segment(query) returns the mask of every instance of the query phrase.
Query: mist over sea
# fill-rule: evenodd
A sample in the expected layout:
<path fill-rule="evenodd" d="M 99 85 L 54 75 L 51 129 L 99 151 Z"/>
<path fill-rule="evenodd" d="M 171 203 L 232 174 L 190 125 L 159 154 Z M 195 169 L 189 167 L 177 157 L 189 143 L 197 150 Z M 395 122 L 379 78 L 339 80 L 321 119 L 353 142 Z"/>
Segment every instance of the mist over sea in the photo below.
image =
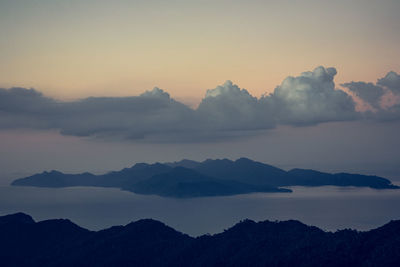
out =
<path fill-rule="evenodd" d="M 240 195 L 225 197 L 211 197 L 180 199 L 139 195 L 117 189 L 85 187 L 76 187 L 56 189 L 25 187 L 0 186 L 0 215 L 18 212 L 24 212 L 32 215 L 35 220 L 40 220 L 58 218 L 67 218 L 81 226 L 93 230 L 97 230 L 116 225 L 121 225 L 144 218 L 151 218 L 159 220 L 180 231 L 195 236 L 203 234 L 220 232 L 241 220 L 247 218 L 254 220 L 282 220 L 295 219 L 307 224 L 314 225 L 326 230 L 334 231 L 338 229 L 351 228 L 361 230 L 366 230 L 378 227 L 392 220 L 400 219 L 400 210 L 397 205 L 400 201 L 400 190 L 377 190 L 366 188 L 342 187 L 327 186 L 321 187 L 291 187 L 294 193 L 260 193 Z"/>

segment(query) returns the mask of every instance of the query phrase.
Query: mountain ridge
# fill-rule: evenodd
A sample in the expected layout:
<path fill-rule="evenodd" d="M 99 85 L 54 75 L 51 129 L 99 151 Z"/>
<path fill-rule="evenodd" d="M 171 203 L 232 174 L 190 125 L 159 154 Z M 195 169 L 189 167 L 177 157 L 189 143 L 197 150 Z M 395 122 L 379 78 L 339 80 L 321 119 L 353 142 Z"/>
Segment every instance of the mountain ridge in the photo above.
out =
<path fill-rule="evenodd" d="M 177 162 L 146 164 L 148 163 L 136 163 L 132 167 L 99 175 L 95 175 L 87 172 L 79 174 L 64 174 L 57 171 L 45 172 L 14 180 L 11 185 L 18 186 L 57 187 L 82 186 L 113 187 L 140 194 L 152 194 L 167 197 L 188 198 L 192 197 L 221 196 L 260 192 L 291 192 L 291 189 L 284 188 L 290 186 L 323 186 L 327 185 L 369 187 L 375 189 L 399 189 L 400 187 L 392 184 L 390 180 L 377 176 L 345 173 L 336 173 L 332 174 L 308 169 L 293 169 L 288 171 L 263 163 L 244 158 L 240 158 L 234 161 L 227 159 L 210 159 L 200 162 L 185 159 Z"/>
<path fill-rule="evenodd" d="M 176 230 L 161 222 L 151 219 L 143 219 L 129 223 L 124 226 L 115 226 L 97 231 L 90 231 L 81 227 L 66 219 L 53 219 L 36 222 L 29 215 L 18 213 L 0 217 L 0 265 L 5 266 L 167 266 L 294 266 L 300 266 L 397 266 L 400 262 L 400 220 L 394 220 L 380 227 L 367 231 L 358 231 L 349 229 L 339 230 L 335 232 L 326 232 L 314 226 L 310 226 L 296 220 L 280 221 L 254 221 L 246 219 L 217 234 L 192 237 Z M 25 218 L 33 220 L 28 223 Z"/>

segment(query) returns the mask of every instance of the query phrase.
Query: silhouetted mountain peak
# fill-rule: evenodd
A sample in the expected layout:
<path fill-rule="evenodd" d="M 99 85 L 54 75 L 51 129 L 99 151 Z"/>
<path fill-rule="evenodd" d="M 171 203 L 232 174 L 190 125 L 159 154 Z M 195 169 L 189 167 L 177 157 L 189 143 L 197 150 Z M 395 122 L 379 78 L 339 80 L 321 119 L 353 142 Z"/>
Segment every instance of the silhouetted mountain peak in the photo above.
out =
<path fill-rule="evenodd" d="M 243 157 L 238 159 L 237 159 L 234 163 L 240 166 L 252 167 L 265 168 L 273 169 L 282 172 L 286 172 L 278 168 L 268 164 L 264 163 L 263 163 L 256 161 Z"/>
<path fill-rule="evenodd" d="M 228 230 L 232 231 L 236 231 L 241 230 L 249 231 L 252 229 L 263 230 L 261 229 L 281 228 L 294 229 L 298 228 L 305 229 L 311 227 L 301 222 L 296 220 L 276 221 L 271 221 L 267 220 L 258 222 L 248 219 L 246 219 L 241 221 Z"/>
<path fill-rule="evenodd" d="M 114 227 L 101 231 L 106 235 L 110 234 L 123 239 L 127 240 L 128 243 L 134 240 L 140 240 L 144 244 L 148 242 L 153 242 L 156 240 L 166 240 L 170 239 L 175 240 L 179 240 L 183 238 L 192 238 L 187 235 L 182 233 L 181 233 L 159 221 L 151 219 L 143 219 L 136 221 L 132 222 L 124 226 Z"/>
<path fill-rule="evenodd" d="M 140 169 L 145 168 L 151 165 L 147 163 L 136 163 L 130 168 L 135 168 Z"/>
<path fill-rule="evenodd" d="M 195 161 L 186 159 L 182 159 L 184 160 L 172 162 L 166 163 L 165 164 L 171 167 L 177 167 L 179 166 L 187 168 L 192 168 L 192 169 L 197 167 L 200 163 L 200 162 Z"/>
<path fill-rule="evenodd" d="M 152 164 L 144 163 L 138 163 L 134 164 L 131 168 L 126 168 L 122 170 L 125 172 L 144 171 L 148 170 L 152 171 L 157 170 L 169 170 L 170 168 L 170 167 L 164 164 L 157 162 Z"/>
<path fill-rule="evenodd" d="M 283 221 L 268 221 L 256 222 L 246 219 L 221 233 L 193 238 L 177 231 L 161 222 L 151 219 L 144 219 L 122 226 L 117 226 L 96 232 L 92 232 L 79 227 L 68 220 L 50 220 L 25 224 L 18 223 L 0 224 L 0 266 L 7 266 L 399 266 L 400 258 L 400 242 L 399 233 L 400 221 L 393 221 L 379 228 L 365 232 L 346 230 L 330 233 L 313 226 L 309 226 L 295 220 Z M 19 213 L 0 217 L 0 222 L 6 218 L 31 218 L 25 214 Z"/>
<path fill-rule="evenodd" d="M 397 234 L 400 232 L 400 220 L 391 220 L 391 221 L 384 225 L 380 227 L 373 230 L 371 231 L 388 231 Z"/>
<path fill-rule="evenodd" d="M 249 159 L 245 157 L 242 157 L 238 159 L 234 162 L 237 163 L 250 163 L 255 161 Z"/>
<path fill-rule="evenodd" d="M 71 232 L 69 233 L 79 232 L 84 231 L 82 232 L 87 232 L 88 230 L 81 227 L 74 223 L 68 219 L 51 219 L 47 220 L 44 220 L 36 223 L 37 226 L 41 228 L 48 229 L 54 229 L 60 232 L 62 231 L 65 232 Z"/>
<path fill-rule="evenodd" d="M 141 219 L 137 221 L 134 221 L 130 223 L 125 226 L 125 229 L 133 229 L 137 230 L 150 229 L 166 229 L 168 230 L 173 229 L 163 223 L 159 221 L 152 219 L 149 218 L 145 219 Z"/>
<path fill-rule="evenodd" d="M 232 227 L 229 229 L 232 230 L 242 228 L 246 228 L 251 227 L 257 224 L 256 222 L 250 219 L 246 219 L 242 220 L 236 224 Z"/>
<path fill-rule="evenodd" d="M 35 222 L 31 216 L 21 212 L 16 213 L 3 216 L 0 216 L 0 224 L 12 224 L 21 223 L 28 224 L 35 223 Z"/>
<path fill-rule="evenodd" d="M 224 163 L 226 164 L 233 163 L 233 161 L 225 158 L 223 159 L 207 159 L 201 163 L 209 164 L 210 163 L 215 163 L 219 164 Z"/>
<path fill-rule="evenodd" d="M 315 230 L 317 229 L 322 232 L 319 228 L 312 226 L 307 225 L 297 220 L 287 220 L 283 221 L 275 222 L 277 226 L 290 229 L 310 229 Z"/>
<path fill-rule="evenodd" d="M 63 173 L 59 171 L 55 170 L 50 170 L 52 171 L 45 171 L 41 174 L 48 175 L 62 175 Z"/>

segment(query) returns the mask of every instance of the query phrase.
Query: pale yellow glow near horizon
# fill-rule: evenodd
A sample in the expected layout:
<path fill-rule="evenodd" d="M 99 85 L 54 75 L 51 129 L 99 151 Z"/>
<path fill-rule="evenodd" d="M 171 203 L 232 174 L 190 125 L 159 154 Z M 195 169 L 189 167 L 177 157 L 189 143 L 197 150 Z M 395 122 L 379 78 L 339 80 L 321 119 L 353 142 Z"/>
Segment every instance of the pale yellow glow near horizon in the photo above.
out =
<path fill-rule="evenodd" d="M 288 76 L 295 76 L 304 71 L 312 70 L 319 65 L 337 68 L 336 84 L 353 81 L 374 82 L 391 70 L 400 72 L 399 28 L 400 20 L 398 14 L 400 3 L 396 1 L 372 1 L 363 1 L 291 1 L 95 1 L 27 1 L 23 4 L 9 1 L 0 2 L 0 28 L 3 40 L 0 44 L 0 87 L 33 87 L 47 95 L 61 99 L 73 99 L 91 96 L 128 96 L 137 95 L 156 86 L 164 89 L 177 99 L 201 99 L 207 89 L 214 88 L 228 79 L 258 97 L 264 93 L 270 92 Z"/>

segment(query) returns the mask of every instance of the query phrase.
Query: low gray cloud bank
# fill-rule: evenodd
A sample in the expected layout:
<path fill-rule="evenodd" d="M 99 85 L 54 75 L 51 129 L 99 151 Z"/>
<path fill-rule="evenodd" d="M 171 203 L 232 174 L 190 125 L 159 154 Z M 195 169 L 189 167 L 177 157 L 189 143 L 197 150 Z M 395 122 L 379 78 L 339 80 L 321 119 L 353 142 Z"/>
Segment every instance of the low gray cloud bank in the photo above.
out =
<path fill-rule="evenodd" d="M 373 108 L 373 112 L 367 111 L 363 116 L 377 120 L 385 121 L 390 120 L 400 120 L 400 75 L 392 71 L 385 76 L 385 77 L 378 79 L 376 83 L 368 83 L 360 81 L 358 82 L 350 82 L 341 85 L 347 88 L 351 91 L 363 101 L 368 104 Z M 395 99 L 393 101 L 389 101 L 389 104 L 384 101 Z"/>
<path fill-rule="evenodd" d="M 229 81 L 208 91 L 196 110 L 175 100 L 166 92 L 158 88 L 133 97 L 92 97 L 76 101 L 59 101 L 45 96 L 34 89 L 16 88 L 0 89 L 0 129 L 26 128 L 31 129 L 58 129 L 61 134 L 67 135 L 128 140 L 135 140 L 192 142 L 247 135 L 264 130 L 275 128 L 279 124 L 302 126 L 328 122 L 353 120 L 365 117 L 365 113 L 357 112 L 355 108 L 356 104 L 351 96 L 342 90 L 335 88 L 334 78 L 337 69 L 318 67 L 313 71 L 305 72 L 296 77 L 288 77 L 270 94 L 258 98 Z M 400 75 L 390 71 L 385 77 L 378 80 L 376 84 L 360 82 L 342 84 L 377 111 L 375 117 L 381 119 L 395 119 L 399 117 L 400 109 L 398 103 L 384 109 L 381 105 L 382 97 L 388 93 L 395 95 L 400 94 Z"/>

